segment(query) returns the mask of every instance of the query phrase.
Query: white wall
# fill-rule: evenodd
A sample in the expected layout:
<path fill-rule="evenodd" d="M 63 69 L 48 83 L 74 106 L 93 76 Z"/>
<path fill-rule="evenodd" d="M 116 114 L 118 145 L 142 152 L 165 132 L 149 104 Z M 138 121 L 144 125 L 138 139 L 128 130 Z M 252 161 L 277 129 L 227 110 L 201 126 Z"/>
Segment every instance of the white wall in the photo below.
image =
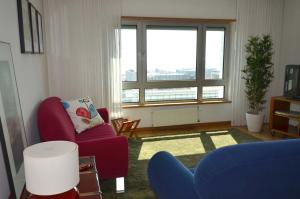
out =
<path fill-rule="evenodd" d="M 299 24 L 300 14 L 299 9 L 300 11 L 300 1 L 298 0 L 285 0 L 285 3 L 283 29 L 282 49 L 281 64 L 284 66 L 288 64 L 300 64 L 300 28 Z M 283 68 L 282 79 L 282 83 L 283 85 L 284 74 L 284 70 Z"/>
<path fill-rule="evenodd" d="M 215 18 L 226 19 L 234 19 L 236 16 L 236 0 L 122 0 L 122 16 L 136 16 L 159 17 L 196 18 Z"/>
<path fill-rule="evenodd" d="M 278 78 L 282 86 L 280 90 L 283 91 L 284 78 L 285 70 L 284 72 L 285 66 L 285 65 L 290 64 L 295 64 L 299 65 L 300 63 L 300 29 L 299 25 L 300 13 L 299 11 L 300 7 L 300 1 L 298 0 L 285 0 L 283 29 L 282 46 L 281 60 L 280 60 L 282 68 L 281 69 L 281 74 L 280 78 Z M 300 106 L 292 103 L 290 109 L 296 111 L 300 111 Z M 299 122 L 292 120 L 288 121 L 292 125 L 297 126 Z"/>
<path fill-rule="evenodd" d="M 122 0 L 122 16 L 137 16 L 160 17 L 189 18 L 200 18 L 223 19 L 236 19 L 236 6 L 237 0 L 150 0 Z M 209 122 L 226 121 L 230 121 L 232 112 L 231 108 L 231 104 L 220 104 L 218 105 L 212 104 L 208 105 L 199 105 L 200 109 L 199 118 L 201 123 Z M 140 127 L 151 127 L 153 123 L 152 120 L 152 112 L 159 109 L 164 109 L 161 107 L 157 107 L 153 108 L 142 108 L 124 109 L 124 116 L 133 119 L 141 118 L 141 122 Z M 167 107 L 168 109 L 173 108 L 179 108 L 177 107 Z"/>
<path fill-rule="evenodd" d="M 141 123 L 140 123 L 139 127 L 152 127 L 153 125 L 153 112 L 160 110 L 180 109 L 185 108 L 199 107 L 198 118 L 199 122 L 202 123 L 225 121 L 230 121 L 230 116 L 231 110 L 231 106 L 230 102 L 225 104 L 216 104 L 198 105 L 176 106 L 156 107 L 140 108 L 136 108 L 124 109 L 124 113 L 125 117 L 127 117 L 132 120 L 137 119 L 141 119 Z M 178 115 L 178 117 L 186 117 L 183 115 Z"/>
<path fill-rule="evenodd" d="M 36 108 L 41 99 L 47 96 L 48 90 L 47 77 L 47 73 L 44 55 L 25 55 L 20 53 L 18 22 L 16 0 L 0 0 L 0 40 L 11 44 L 13 60 L 14 62 L 15 70 L 20 98 L 21 106 L 25 128 L 29 144 L 37 143 L 39 139 L 36 123 Z M 4 199 L 8 197 L 9 192 L 7 179 L 5 178 L 6 174 L 4 164 L 2 160 L 2 153 L 0 150 L 0 199 Z M 40 12 L 43 12 L 42 0 L 30 0 Z"/>
<path fill-rule="evenodd" d="M 271 90 L 271 96 L 278 96 L 283 95 L 284 78 L 285 72 L 285 66 L 289 64 L 300 64 L 300 29 L 299 25 L 300 13 L 299 11 L 300 7 L 300 0 L 283 0 L 284 4 L 284 7 L 282 19 L 282 35 L 281 39 L 280 48 L 279 65 L 275 68 L 274 75 L 274 79 L 272 83 Z M 279 28 L 274 26 L 273 28 Z M 276 19 L 279 20 L 281 19 Z"/>

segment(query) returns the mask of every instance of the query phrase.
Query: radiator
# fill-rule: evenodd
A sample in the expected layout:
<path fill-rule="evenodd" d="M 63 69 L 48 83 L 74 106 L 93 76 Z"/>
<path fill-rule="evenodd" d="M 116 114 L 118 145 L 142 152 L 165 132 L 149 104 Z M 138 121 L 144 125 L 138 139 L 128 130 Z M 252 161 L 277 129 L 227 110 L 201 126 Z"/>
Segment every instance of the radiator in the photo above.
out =
<path fill-rule="evenodd" d="M 193 107 L 189 108 L 181 108 L 177 109 L 161 110 L 156 110 L 152 112 L 152 115 L 153 127 L 164 126 L 178 125 L 189 124 L 197 123 L 199 114 L 197 113 L 199 112 L 197 107 Z"/>

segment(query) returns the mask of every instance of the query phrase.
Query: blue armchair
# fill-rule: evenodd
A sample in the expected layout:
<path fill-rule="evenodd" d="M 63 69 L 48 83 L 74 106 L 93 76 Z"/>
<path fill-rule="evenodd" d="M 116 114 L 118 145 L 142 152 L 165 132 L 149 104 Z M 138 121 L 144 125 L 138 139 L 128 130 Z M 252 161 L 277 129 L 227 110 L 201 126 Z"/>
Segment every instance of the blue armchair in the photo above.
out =
<path fill-rule="evenodd" d="M 149 162 L 148 169 L 148 174 L 149 182 L 158 199 L 300 199 L 300 140 L 289 140 L 266 142 L 261 142 L 242 144 L 220 148 L 210 153 L 199 162 L 195 169 L 190 169 L 186 167 L 168 152 L 159 152 L 153 156 Z"/>

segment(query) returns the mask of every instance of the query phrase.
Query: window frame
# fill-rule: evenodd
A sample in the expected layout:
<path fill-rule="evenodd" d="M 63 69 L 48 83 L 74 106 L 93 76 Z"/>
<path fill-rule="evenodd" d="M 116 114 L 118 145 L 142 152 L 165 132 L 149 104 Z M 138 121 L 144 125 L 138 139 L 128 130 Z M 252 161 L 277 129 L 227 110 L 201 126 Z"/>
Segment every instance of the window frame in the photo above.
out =
<path fill-rule="evenodd" d="M 216 23 L 192 23 L 152 21 L 146 21 L 122 20 L 122 24 L 121 28 L 128 26 L 136 26 L 137 50 L 137 82 L 122 81 L 122 90 L 135 89 L 139 89 L 139 102 L 123 102 L 123 104 L 141 104 L 141 105 L 157 103 L 180 102 L 210 101 L 221 100 L 226 100 L 228 97 L 228 82 L 229 70 L 230 40 L 230 24 Z M 157 26 L 175 28 L 186 27 L 197 28 L 196 60 L 196 80 L 163 80 L 147 81 L 147 26 Z M 210 29 L 220 29 L 224 30 L 223 74 L 222 79 L 205 79 L 205 71 L 206 31 Z M 185 88 L 188 87 L 197 87 L 197 100 L 159 101 L 145 101 L 145 89 L 166 88 Z M 224 86 L 224 98 L 216 98 L 202 99 L 202 88 L 206 86 Z"/>

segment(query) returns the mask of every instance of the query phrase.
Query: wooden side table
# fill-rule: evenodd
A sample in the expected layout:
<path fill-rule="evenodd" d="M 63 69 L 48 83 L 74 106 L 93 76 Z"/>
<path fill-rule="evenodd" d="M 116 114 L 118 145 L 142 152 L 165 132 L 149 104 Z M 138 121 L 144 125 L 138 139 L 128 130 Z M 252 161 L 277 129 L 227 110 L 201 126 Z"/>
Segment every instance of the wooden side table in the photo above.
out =
<path fill-rule="evenodd" d="M 138 126 L 140 122 L 140 119 L 132 121 L 124 118 L 119 118 L 111 120 L 113 126 L 117 134 L 117 135 L 121 135 L 123 133 L 129 133 L 129 137 L 132 137 L 134 134 L 136 138 L 138 137 L 136 133 L 136 129 Z"/>
<path fill-rule="evenodd" d="M 80 199 L 102 199 L 100 186 L 99 181 L 98 172 L 96 168 L 95 156 L 81 156 L 79 160 L 80 164 L 89 164 L 92 166 L 85 170 L 80 172 L 80 181 L 77 187 L 79 191 L 80 197 Z M 24 188 L 20 199 L 28 199 L 30 195 L 31 194 L 27 191 L 25 187 Z"/>
<path fill-rule="evenodd" d="M 80 164 L 89 164 L 92 166 L 91 167 L 84 171 L 80 171 L 80 181 L 78 186 L 77 187 L 79 191 L 80 195 L 80 198 L 85 199 L 102 199 L 100 186 L 99 181 L 98 172 L 96 168 L 95 156 L 81 156 L 79 160 Z"/>

